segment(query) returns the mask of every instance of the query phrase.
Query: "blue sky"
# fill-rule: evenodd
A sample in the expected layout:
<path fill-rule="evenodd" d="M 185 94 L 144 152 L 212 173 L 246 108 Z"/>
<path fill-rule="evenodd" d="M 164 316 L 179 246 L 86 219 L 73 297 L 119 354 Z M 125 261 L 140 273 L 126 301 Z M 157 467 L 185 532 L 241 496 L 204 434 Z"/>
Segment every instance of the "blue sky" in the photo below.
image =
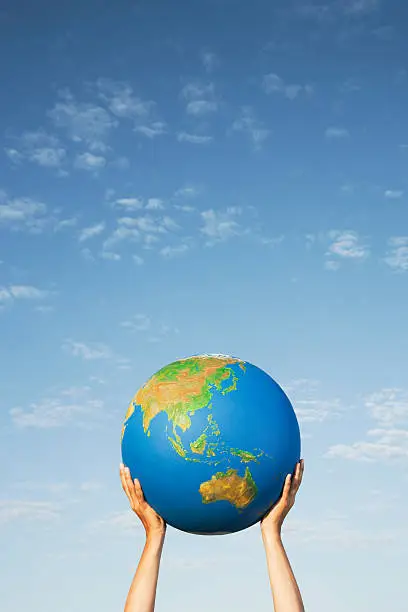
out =
<path fill-rule="evenodd" d="M 289 394 L 301 424 L 306 473 L 298 502 L 287 524 L 284 538 L 308 607 L 316 612 L 378 612 L 391 603 L 395 612 L 404 611 L 407 532 L 408 389 L 406 380 L 408 277 L 408 127 L 406 116 L 408 85 L 408 8 L 397 0 L 257 1 L 106 2 L 91 0 L 87 3 L 5 2 L 1 10 L 0 185 L 0 459 L 2 470 L 0 505 L 2 610 L 111 611 L 121 609 L 144 540 L 119 486 L 120 430 L 129 399 L 152 373 L 172 359 L 200 352 L 232 353 L 267 370 Z M 168 532 L 157 607 L 165 611 L 194 610 L 268 610 L 271 604 L 258 526 L 235 536 L 203 538 Z"/>

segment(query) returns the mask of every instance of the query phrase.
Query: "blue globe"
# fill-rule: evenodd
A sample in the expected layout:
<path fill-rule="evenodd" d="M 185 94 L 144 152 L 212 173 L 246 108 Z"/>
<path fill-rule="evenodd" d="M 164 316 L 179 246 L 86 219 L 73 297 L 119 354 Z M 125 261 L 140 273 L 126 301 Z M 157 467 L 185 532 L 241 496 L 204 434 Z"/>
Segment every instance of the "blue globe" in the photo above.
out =
<path fill-rule="evenodd" d="M 258 522 L 279 498 L 286 475 L 292 472 L 300 458 L 300 434 L 296 415 L 288 398 L 278 384 L 263 370 L 245 361 L 225 355 L 199 355 L 176 361 L 162 368 L 141 387 L 130 403 L 122 429 L 122 462 L 129 467 L 132 477 L 140 480 L 147 501 L 171 526 L 189 533 L 210 535 L 238 532 Z"/>

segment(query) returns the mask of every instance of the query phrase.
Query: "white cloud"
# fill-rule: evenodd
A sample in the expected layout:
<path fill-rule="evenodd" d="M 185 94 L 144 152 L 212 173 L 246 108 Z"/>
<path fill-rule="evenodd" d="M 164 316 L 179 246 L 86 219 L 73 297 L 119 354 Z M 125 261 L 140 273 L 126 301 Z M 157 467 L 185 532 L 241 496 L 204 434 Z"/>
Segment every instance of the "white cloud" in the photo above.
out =
<path fill-rule="evenodd" d="M 263 124 L 258 121 L 255 117 L 252 109 L 248 107 L 244 107 L 241 111 L 241 116 L 235 120 L 232 126 L 232 130 L 236 132 L 241 132 L 247 136 L 256 150 L 260 149 L 265 140 L 269 137 L 271 133 L 270 130 L 265 128 Z"/>
<path fill-rule="evenodd" d="M 151 318 L 144 314 L 135 314 L 131 319 L 121 322 L 121 326 L 128 329 L 132 331 L 145 331 L 150 329 L 151 325 Z"/>
<path fill-rule="evenodd" d="M 320 382 L 307 379 L 299 379 L 291 382 L 286 389 L 287 394 L 289 395 L 293 404 L 297 417 L 301 423 L 323 422 L 330 418 L 337 418 L 344 411 L 339 398 L 327 399 L 321 397 Z"/>
<path fill-rule="evenodd" d="M 196 186 L 192 185 L 184 185 L 186 186 L 180 188 L 175 191 L 174 197 L 179 198 L 193 198 L 199 195 L 200 191 Z"/>
<path fill-rule="evenodd" d="M 201 60 L 204 67 L 207 73 L 211 73 L 215 69 L 219 62 L 217 57 L 215 53 L 210 51 L 203 51 L 201 54 Z"/>
<path fill-rule="evenodd" d="M 65 426 L 72 422 L 78 425 L 80 424 L 80 418 L 84 416 L 93 416 L 96 412 L 100 414 L 103 407 L 103 402 L 92 398 L 88 387 L 82 387 L 78 388 L 70 388 L 62 391 L 59 395 L 52 397 L 46 397 L 38 402 L 33 402 L 25 409 L 17 406 L 8 411 L 15 426 L 22 428 L 29 428 L 50 429 Z"/>
<path fill-rule="evenodd" d="M 348 444 L 342 443 L 331 446 L 325 455 L 330 458 L 339 458 L 369 462 L 408 459 L 408 393 L 400 389 L 383 389 L 378 392 L 371 394 L 364 399 L 364 405 L 376 427 L 367 430 L 367 439 Z"/>
<path fill-rule="evenodd" d="M 75 167 L 79 169 L 96 172 L 106 166 L 106 158 L 100 155 L 96 155 L 92 153 L 88 152 L 81 153 L 83 154 L 78 154 L 75 160 Z"/>
<path fill-rule="evenodd" d="M 30 285 L 13 285 L 6 287 L 0 287 L 0 305 L 8 302 L 10 303 L 15 300 L 40 300 L 45 298 L 49 296 L 49 292 L 42 290 Z"/>
<path fill-rule="evenodd" d="M 401 424 L 408 423 L 408 393 L 396 388 L 387 388 L 370 395 L 365 398 L 365 406 L 368 410 L 372 418 L 383 427 L 384 426 L 394 427 Z"/>
<path fill-rule="evenodd" d="M 140 232 L 136 227 L 132 227 L 135 218 L 125 217 L 118 220 L 119 225 L 103 243 L 103 250 L 102 257 L 109 259 L 120 259 L 120 257 L 110 252 L 113 247 L 125 241 L 131 240 L 132 241 L 140 239 Z M 107 255 L 109 251 L 111 255 Z"/>
<path fill-rule="evenodd" d="M 274 73 L 270 73 L 263 76 L 262 86 L 265 93 L 270 94 L 278 93 L 283 95 L 292 101 L 302 93 L 310 96 L 313 92 L 313 89 L 310 85 L 290 84 L 285 83 L 281 77 Z"/>
<path fill-rule="evenodd" d="M 167 335 L 174 333 L 178 333 L 179 330 L 163 323 L 154 324 L 149 316 L 140 313 L 133 316 L 129 319 L 121 323 L 121 326 L 133 332 L 147 334 L 146 338 L 148 342 L 161 342 Z"/>
<path fill-rule="evenodd" d="M 213 83 L 190 82 L 184 86 L 181 92 L 181 96 L 186 102 L 186 112 L 191 115 L 200 117 L 209 113 L 215 113 L 218 109 L 218 104 L 215 95 L 215 91 Z"/>
<path fill-rule="evenodd" d="M 10 198 L 4 193 L 0 192 L 0 224 L 7 225 L 14 229 L 24 229 L 35 232 L 41 230 L 47 222 L 47 208 L 45 204 L 29 197 Z"/>
<path fill-rule="evenodd" d="M 112 129 L 116 127 L 119 123 L 104 108 L 95 104 L 77 102 L 72 94 L 68 90 L 64 90 L 59 93 L 60 99 L 48 113 L 55 126 L 65 130 L 68 136 L 72 141 L 85 144 L 89 147 L 91 151 L 105 151 L 107 148 L 106 141 Z"/>
<path fill-rule="evenodd" d="M 114 205 L 118 206 L 127 210 L 137 210 L 142 208 L 143 206 L 143 201 L 141 198 L 131 197 L 127 197 L 123 198 L 120 198 L 115 200 Z"/>
<path fill-rule="evenodd" d="M 218 108 L 217 103 L 213 101 L 199 100 L 192 100 L 187 104 L 186 108 L 186 112 L 191 115 L 200 116 L 210 113 L 216 112 Z"/>
<path fill-rule="evenodd" d="M 370 13 L 378 10 L 380 5 L 380 0 L 346 0 L 344 3 L 344 11 L 349 14 L 355 15 L 359 15 L 363 13 Z"/>
<path fill-rule="evenodd" d="M 189 101 L 192 100 L 210 98 L 214 96 L 214 87 L 213 83 L 190 82 L 183 87 L 181 93 L 181 97 Z"/>
<path fill-rule="evenodd" d="M 66 150 L 61 144 L 57 136 L 51 135 L 40 129 L 36 131 L 28 131 L 23 133 L 20 137 L 16 139 L 16 148 L 6 149 L 6 153 L 11 160 L 16 163 L 23 161 L 27 161 L 32 162 L 44 167 L 53 168 L 60 168 L 65 160 L 66 156 Z"/>
<path fill-rule="evenodd" d="M 160 121 L 154 121 L 149 124 L 145 124 L 134 127 L 134 131 L 140 133 L 146 137 L 150 139 L 166 134 L 167 132 L 165 123 Z"/>
<path fill-rule="evenodd" d="M 79 357 L 85 360 L 108 359 L 113 356 L 112 351 L 105 345 L 101 343 L 96 343 L 88 344 L 81 342 L 79 342 L 68 339 L 63 345 L 64 350 L 65 350 L 75 357 Z"/>
<path fill-rule="evenodd" d="M 201 217 L 203 221 L 203 226 L 201 227 L 201 231 L 208 239 L 207 244 L 212 245 L 218 242 L 224 241 L 234 236 L 242 235 L 242 229 L 236 219 L 236 213 L 229 211 L 216 211 L 212 209 L 201 212 Z"/>
<path fill-rule="evenodd" d="M 18 500 L 0 500 L 0 525 L 4 525 L 15 521 L 22 522 L 42 521 L 47 522 L 55 520 L 59 518 L 61 513 L 60 507 L 55 503 L 40 501 Z"/>
<path fill-rule="evenodd" d="M 144 264 L 144 260 L 141 256 L 137 255 L 133 255 L 132 257 L 135 264 L 139 266 L 143 265 Z"/>
<path fill-rule="evenodd" d="M 14 148 L 5 148 L 4 150 L 7 156 L 13 163 L 17 164 L 21 162 L 24 158 L 24 157 L 21 152 Z"/>
<path fill-rule="evenodd" d="M 187 142 L 193 144 L 203 145 L 208 144 L 213 141 L 213 137 L 208 135 L 203 135 L 193 134 L 185 132 L 179 132 L 177 135 L 178 142 Z"/>
<path fill-rule="evenodd" d="M 75 217 L 70 217 L 72 218 L 63 219 L 57 222 L 56 223 L 54 227 L 54 232 L 57 232 L 63 230 L 67 228 L 75 227 L 78 223 L 78 219 Z"/>
<path fill-rule="evenodd" d="M 149 198 L 146 204 L 146 209 L 149 210 L 161 210 L 165 207 L 164 206 L 163 200 L 162 200 L 158 198 Z"/>
<path fill-rule="evenodd" d="M 336 230 L 329 233 L 329 237 L 332 241 L 326 254 L 328 256 L 335 256 L 341 259 L 362 259 L 368 256 L 369 252 L 368 248 L 361 240 L 357 232 L 349 230 L 347 231 L 340 231 Z"/>
<path fill-rule="evenodd" d="M 133 119 L 142 117 L 143 118 L 149 115 L 154 105 L 154 101 L 145 101 L 134 95 L 133 89 L 128 83 L 115 81 L 108 79 L 99 78 L 97 82 L 97 86 L 100 98 L 107 104 L 111 112 L 119 118 L 126 118 Z"/>
<path fill-rule="evenodd" d="M 403 197 L 404 193 L 402 190 L 386 190 L 384 194 L 384 196 L 388 199 L 399 199 Z"/>
<path fill-rule="evenodd" d="M 100 222 L 90 226 L 82 229 L 79 233 L 79 242 L 82 242 L 94 237 L 100 234 L 104 231 L 105 227 L 105 223 L 104 222 Z"/>
<path fill-rule="evenodd" d="M 179 244 L 181 245 L 171 246 L 166 246 L 159 250 L 159 254 L 166 258 L 171 258 L 175 256 L 180 255 L 184 253 L 189 250 L 189 246 L 186 244 Z"/>
<path fill-rule="evenodd" d="M 348 130 L 344 128 L 332 126 L 333 127 L 328 127 L 325 132 L 325 134 L 326 138 L 331 139 L 341 139 L 348 138 L 350 135 Z"/>
<path fill-rule="evenodd" d="M 390 237 L 389 244 L 390 249 L 386 256 L 385 261 L 390 268 L 397 272 L 408 272 L 408 236 Z"/>
<path fill-rule="evenodd" d="M 103 250 L 100 255 L 102 259 L 108 260 L 111 261 L 119 261 L 122 259 L 121 258 L 120 254 L 110 251 Z"/>

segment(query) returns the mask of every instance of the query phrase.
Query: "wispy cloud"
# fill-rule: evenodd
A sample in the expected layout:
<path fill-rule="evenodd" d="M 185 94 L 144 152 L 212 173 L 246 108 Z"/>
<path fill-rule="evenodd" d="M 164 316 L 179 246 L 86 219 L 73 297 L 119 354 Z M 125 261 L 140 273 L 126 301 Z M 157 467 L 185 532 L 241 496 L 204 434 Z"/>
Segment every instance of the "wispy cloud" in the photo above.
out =
<path fill-rule="evenodd" d="M 368 430 L 366 439 L 349 444 L 344 443 L 336 444 L 330 447 L 325 456 L 331 458 L 339 458 L 369 462 L 408 459 L 408 393 L 403 390 L 390 388 L 381 390 L 368 396 L 364 400 L 364 405 L 375 426 Z"/>
<path fill-rule="evenodd" d="M 262 123 L 255 118 L 254 111 L 249 107 L 244 107 L 241 111 L 240 117 L 234 121 L 231 131 L 240 132 L 248 137 L 255 150 L 259 150 L 265 141 L 270 135 L 271 131 L 265 127 Z"/>
<path fill-rule="evenodd" d="M 322 422 L 332 418 L 338 418 L 344 409 L 339 398 L 335 398 L 329 399 L 322 397 L 321 384 L 317 381 L 306 379 L 299 379 L 291 382 L 286 389 L 287 392 L 291 399 L 297 416 L 300 422 L 305 423 Z"/>
<path fill-rule="evenodd" d="M 84 152 L 76 156 L 74 164 L 76 168 L 92 172 L 96 172 L 100 170 L 105 167 L 107 162 L 105 157 L 101 155 L 96 155 L 90 152 Z"/>
<path fill-rule="evenodd" d="M 139 532 L 142 536 L 141 523 L 137 521 L 135 515 L 130 509 L 126 511 L 119 511 L 112 513 L 106 517 L 93 522 L 89 528 L 91 533 L 93 532 L 97 533 L 101 530 L 106 534 L 113 534 L 116 538 L 118 534 L 122 534 L 127 537 L 131 533 Z"/>
<path fill-rule="evenodd" d="M 0 500 L 0 525 L 4 525 L 13 522 L 25 522 L 42 521 L 48 523 L 59 518 L 61 514 L 61 509 L 59 505 L 52 502 L 24 500 Z"/>
<path fill-rule="evenodd" d="M 85 360 L 90 360 L 109 359 L 113 357 L 111 349 L 102 343 L 96 343 L 88 344 L 68 339 L 63 343 L 63 349 L 73 356 L 75 357 L 79 357 Z"/>
<path fill-rule="evenodd" d="M 215 90 L 213 82 L 208 84 L 197 82 L 191 82 L 184 86 L 181 92 L 181 98 L 185 101 L 187 114 L 199 116 L 217 111 L 218 105 L 215 95 Z"/>
<path fill-rule="evenodd" d="M 159 342 L 171 334 L 178 333 L 179 330 L 164 323 L 153 323 L 152 318 L 139 312 L 121 323 L 121 327 L 122 327 L 132 332 L 144 333 L 148 342 Z"/>
<path fill-rule="evenodd" d="M 344 127 L 340 127 L 332 126 L 333 127 L 328 127 L 325 132 L 325 137 L 328 139 L 344 139 L 349 137 L 350 135 L 349 131 L 345 128 Z"/>
<path fill-rule="evenodd" d="M 384 196 L 388 199 L 393 199 L 391 200 L 400 199 L 403 197 L 404 193 L 402 190 L 394 190 L 390 189 L 385 191 Z"/>
<path fill-rule="evenodd" d="M 262 80 L 262 87 L 266 94 L 281 94 L 290 100 L 296 99 L 299 95 L 304 94 L 308 96 L 313 95 L 313 87 L 310 85 L 291 84 L 285 83 L 283 79 L 274 73 L 265 74 Z"/>
<path fill-rule="evenodd" d="M 39 300 L 47 298 L 50 294 L 49 292 L 30 285 L 10 285 L 12 286 L 2 287 L 0 285 L 0 306 L 9 303 L 11 303 L 15 300 Z"/>
<path fill-rule="evenodd" d="M 135 95 L 132 86 L 125 82 L 115 81 L 110 79 L 100 78 L 96 81 L 96 85 L 100 99 L 104 101 L 107 105 L 112 114 L 119 118 L 135 119 L 144 118 L 148 116 L 155 105 L 154 101 L 148 100 L 143 100 L 139 97 Z"/>
<path fill-rule="evenodd" d="M 398 236 L 390 238 L 389 243 L 389 250 L 385 259 L 385 261 L 389 267 L 393 270 L 397 272 L 408 272 L 408 236 Z"/>
<path fill-rule="evenodd" d="M 13 229 L 20 230 L 24 229 L 31 232 L 40 232 L 48 222 L 47 213 L 47 207 L 44 203 L 29 197 L 8 197 L 6 193 L 0 191 L 0 226 L 5 225 Z"/>
<path fill-rule="evenodd" d="M 150 139 L 152 139 L 167 133 L 166 124 L 161 121 L 154 121 L 149 124 L 144 124 L 135 126 L 134 131 L 141 134 Z"/>
<path fill-rule="evenodd" d="M 15 148 L 6 148 L 6 153 L 13 163 L 20 163 L 23 161 L 28 161 L 47 168 L 60 168 L 66 159 L 67 151 L 60 141 L 55 135 L 51 135 L 40 129 L 36 131 L 28 131 L 23 133 L 20 137 L 15 139 Z"/>
<path fill-rule="evenodd" d="M 50 118 L 56 127 L 65 131 L 70 139 L 76 143 L 81 143 L 85 145 L 92 151 L 98 151 L 103 152 L 107 150 L 107 140 L 111 132 L 118 124 L 118 120 L 102 107 L 93 103 L 77 102 L 70 90 L 63 90 L 59 92 L 59 100 L 55 105 L 48 113 Z"/>
<path fill-rule="evenodd" d="M 184 243 L 177 245 L 168 245 L 164 247 L 159 250 L 159 254 L 166 258 L 171 258 L 182 254 L 187 252 L 190 248 L 188 244 Z"/>
<path fill-rule="evenodd" d="M 73 423 L 80 426 L 82 417 L 95 416 L 96 413 L 100 414 L 104 403 L 100 400 L 92 398 L 89 387 L 78 387 L 65 389 L 55 396 L 45 397 L 39 401 L 31 403 L 27 408 L 15 407 L 10 410 L 9 413 L 15 426 L 22 428 L 30 428 L 49 429 L 61 427 Z"/>
<path fill-rule="evenodd" d="M 177 138 L 178 142 L 186 142 L 191 144 L 204 145 L 211 143 L 213 139 L 213 137 L 209 135 L 192 134 L 184 131 L 177 134 Z"/>
<path fill-rule="evenodd" d="M 338 269 L 341 260 L 362 260 L 368 257 L 370 251 L 367 245 L 362 240 L 357 232 L 351 230 L 345 231 L 334 230 L 334 231 L 329 232 L 329 238 L 331 242 L 326 253 L 326 269 Z"/>
<path fill-rule="evenodd" d="M 118 207 L 129 211 L 138 210 L 143 207 L 143 199 L 138 197 L 125 197 L 114 200 L 114 205 Z"/>
<path fill-rule="evenodd" d="M 200 193 L 200 189 L 196 186 L 187 184 L 180 188 L 175 191 L 174 196 L 176 198 L 193 198 L 197 197 Z"/>
<path fill-rule="evenodd" d="M 243 229 L 237 220 L 237 211 L 232 208 L 221 211 L 216 211 L 213 209 L 206 210 L 201 213 L 203 224 L 200 231 L 207 239 L 206 244 L 210 246 L 228 239 L 234 236 L 242 235 Z"/>
<path fill-rule="evenodd" d="M 135 314 L 129 319 L 121 323 L 121 326 L 132 331 L 145 331 L 150 329 L 151 325 L 151 318 L 144 314 Z"/>
<path fill-rule="evenodd" d="M 78 238 L 79 242 L 83 242 L 89 239 L 99 235 L 104 231 L 105 227 L 105 222 L 100 222 L 90 226 L 89 226 L 80 230 Z"/>
<path fill-rule="evenodd" d="M 217 66 L 218 66 L 219 62 L 217 55 L 213 52 L 206 50 L 208 51 L 202 51 L 201 56 L 201 61 L 207 73 L 212 73 Z"/>

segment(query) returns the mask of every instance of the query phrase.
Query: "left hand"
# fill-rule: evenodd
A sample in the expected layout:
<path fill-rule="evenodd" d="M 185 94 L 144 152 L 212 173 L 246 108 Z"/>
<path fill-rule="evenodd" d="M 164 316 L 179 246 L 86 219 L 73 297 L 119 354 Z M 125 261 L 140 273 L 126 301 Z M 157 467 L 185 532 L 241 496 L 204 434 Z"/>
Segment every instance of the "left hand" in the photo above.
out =
<path fill-rule="evenodd" d="M 138 479 L 132 480 L 129 468 L 121 464 L 120 467 L 120 475 L 123 488 L 129 500 L 131 507 L 142 523 L 145 529 L 147 539 L 156 538 L 156 536 L 163 539 L 166 531 L 166 524 L 163 518 L 157 514 L 155 510 L 146 502 L 140 483 Z"/>
<path fill-rule="evenodd" d="M 296 495 L 301 484 L 304 470 L 304 462 L 302 458 L 297 464 L 293 474 L 294 475 L 288 474 L 286 478 L 281 496 L 277 503 L 273 506 L 266 516 L 261 520 L 261 528 L 263 535 L 271 532 L 280 535 L 282 525 L 287 515 L 295 502 Z"/>

